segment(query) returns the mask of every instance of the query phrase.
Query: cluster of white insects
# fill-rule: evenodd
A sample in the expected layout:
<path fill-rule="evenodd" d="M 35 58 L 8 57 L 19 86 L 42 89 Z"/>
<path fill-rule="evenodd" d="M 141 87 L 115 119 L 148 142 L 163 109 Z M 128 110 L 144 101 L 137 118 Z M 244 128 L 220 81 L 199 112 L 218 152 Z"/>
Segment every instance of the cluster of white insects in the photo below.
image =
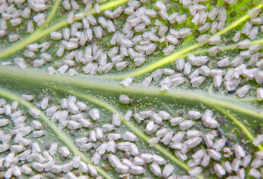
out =
<path fill-rule="evenodd" d="M 123 178 L 142 176 L 146 172 L 150 172 L 152 176 L 173 179 L 190 179 L 204 173 L 230 179 L 241 179 L 249 177 L 258 178 L 263 177 L 263 151 L 255 152 L 249 150 L 244 141 L 236 141 L 235 136 L 231 134 L 225 134 L 220 126 L 224 125 L 224 117 L 214 114 L 212 110 L 207 109 L 203 111 L 178 109 L 173 115 L 167 111 L 144 110 L 146 111 L 128 110 L 124 116 L 124 120 L 140 124 L 149 138 L 150 148 L 144 151 L 139 145 L 144 143 L 134 132 L 121 130 L 121 116 L 117 113 L 102 115 L 99 109 L 91 108 L 73 96 L 63 99 L 57 103 L 48 97 L 41 97 L 37 99 L 31 95 L 25 94 L 20 97 L 24 100 L 36 104 L 37 108 L 31 108 L 27 111 L 20 107 L 16 101 L 9 103 L 0 98 L 0 177 L 8 178 L 15 177 L 19 178 L 26 177 L 34 179 L 43 178 L 66 178 L 70 179 L 91 177 L 96 178 L 100 177 L 95 165 L 101 166 L 108 171 L 113 171 Z M 10 61 L 1 63 L 1 65 L 15 65 L 22 69 L 29 67 L 47 67 L 48 74 L 66 73 L 72 76 L 83 73 L 93 75 L 125 70 L 129 66 L 136 68 L 147 63 L 147 59 L 152 56 L 161 54 L 165 56 L 170 55 L 188 39 L 194 37 L 196 43 L 209 48 L 208 55 L 198 55 L 190 54 L 185 58 L 176 59 L 175 63 L 170 67 L 155 70 L 142 81 L 143 87 L 158 83 L 162 91 L 185 84 L 197 89 L 208 80 L 212 78 L 214 88 L 221 91 L 223 89 L 229 93 L 234 93 L 241 98 L 247 96 L 253 86 L 249 83 L 255 82 L 259 86 L 263 84 L 263 64 L 261 46 L 250 42 L 256 39 L 263 30 L 263 16 L 260 9 L 249 12 L 250 20 L 243 25 L 240 31 L 236 31 L 230 41 L 237 44 L 238 53 L 233 57 L 221 55 L 221 44 L 228 39 L 219 35 L 213 35 L 225 27 L 227 16 L 225 6 L 210 8 L 204 5 L 208 0 L 180 0 L 179 3 L 185 11 L 171 12 L 171 8 L 161 1 L 155 1 L 150 9 L 146 4 L 146 0 L 130 0 L 127 4 L 114 9 L 100 12 L 98 3 L 105 1 L 77 0 L 62 0 L 63 11 L 66 11 L 68 26 L 50 33 L 48 39 L 41 43 L 34 43 L 27 45 L 23 52 Z M 9 33 L 9 28 L 25 28 L 27 33 L 33 33 L 34 29 L 41 28 L 47 20 L 49 3 L 47 0 L 0 0 L 0 38 L 12 43 L 22 38 L 18 33 Z M 93 165 L 82 160 L 80 156 L 74 156 L 69 147 L 56 141 L 43 145 L 43 141 L 54 140 L 40 121 L 41 110 L 57 128 L 74 138 L 74 143 L 80 152 L 88 156 Z M 163 145 L 190 168 L 188 172 L 178 174 L 173 164 L 158 153 L 152 147 L 156 144 Z M 119 104 L 128 105 L 134 101 L 125 95 L 119 95 Z M 258 87 L 255 91 L 258 100 L 263 100 L 263 88 Z M 257 146 L 263 143 L 263 135 L 258 135 L 255 139 L 253 145 Z M 129 86 L 133 81 L 133 77 L 129 77 L 120 82 L 124 86 Z M 84 15 L 93 8 L 97 15 Z M 224 0 L 229 4 L 235 4 L 236 0 Z M 105 37 L 110 37 L 107 42 L 102 41 Z M 198 26 L 196 32 L 190 27 Z M 126 23 L 120 24 L 120 19 Z M 55 62 L 59 58 L 63 60 Z"/>
<path fill-rule="evenodd" d="M 207 109 L 203 113 L 196 110 L 190 110 L 186 113 L 181 109 L 176 110 L 174 115 L 164 111 L 155 112 L 154 110 L 139 111 L 137 112 L 130 110 L 124 115 L 124 120 L 142 124 L 145 128 L 145 134 L 150 137 L 149 144 L 153 146 L 158 143 L 163 145 L 170 149 L 179 160 L 186 162 L 190 169 L 186 174 L 180 175 L 176 175 L 173 164 L 151 149 L 147 152 L 139 148 L 137 144 L 140 140 L 134 133 L 128 130 L 120 130 L 121 122 L 119 114 L 113 112 L 111 119 L 103 120 L 98 108 L 91 108 L 73 96 L 61 99 L 58 103 L 54 102 L 51 98 L 42 96 L 38 99 L 31 95 L 26 94 L 21 96 L 22 99 L 33 103 L 39 108 L 30 108 L 26 111 L 18 105 L 16 101 L 9 103 L 0 98 L 0 111 L 2 118 L 0 121 L 0 141 L 1 139 L 0 150 L 1 154 L 0 163 L 3 178 L 19 177 L 23 176 L 36 179 L 44 177 L 53 178 L 59 177 L 72 179 L 77 178 L 85 178 L 89 175 L 93 177 L 99 177 L 96 169 L 93 165 L 85 163 L 78 155 L 74 156 L 67 146 L 60 144 L 56 140 L 43 144 L 43 138 L 48 137 L 46 126 L 38 120 L 42 110 L 58 128 L 67 134 L 73 136 L 75 144 L 81 152 L 91 157 L 91 162 L 96 165 L 100 165 L 102 161 L 104 166 L 108 170 L 112 169 L 123 177 L 127 177 L 144 174 L 147 169 L 155 176 L 172 179 L 177 178 L 190 178 L 195 177 L 205 171 L 209 171 L 219 177 L 236 178 L 246 178 L 245 168 L 250 168 L 247 175 L 257 178 L 261 177 L 262 170 L 258 170 L 263 166 L 263 151 L 252 153 L 247 150 L 245 144 L 238 144 L 236 140 L 232 134 L 225 134 L 219 126 L 225 122 L 222 116 L 215 115 L 212 111 Z M 258 135 L 254 142 L 255 147 L 263 142 L 263 135 Z M 104 165 L 107 160 L 108 164 Z"/>
<path fill-rule="evenodd" d="M 149 56 L 154 54 L 160 54 L 155 51 L 161 51 L 165 55 L 169 55 L 186 39 L 194 33 L 192 29 L 184 26 L 187 19 L 191 18 L 191 25 L 195 25 L 199 26 L 197 30 L 200 35 L 196 38 L 196 42 L 202 45 L 207 44 L 212 47 L 210 47 L 208 56 L 196 56 L 191 54 L 185 59 L 177 59 L 174 68 L 169 69 L 157 70 L 143 82 L 146 86 L 150 84 L 152 80 L 159 81 L 163 74 L 168 76 L 162 79 L 160 83 L 162 90 L 166 90 L 171 87 L 175 87 L 188 82 L 194 88 L 199 87 L 206 80 L 212 77 L 214 88 L 221 90 L 223 85 L 226 91 L 232 93 L 236 93 L 238 97 L 245 97 L 249 92 L 251 87 L 250 82 L 255 80 L 259 85 L 263 83 L 262 60 L 261 61 L 260 45 L 252 45 L 250 41 L 256 39 L 262 27 L 263 20 L 259 9 L 250 12 L 250 21 L 244 24 L 242 29 L 236 32 L 232 39 L 232 43 L 237 43 L 237 48 L 241 51 L 234 57 L 225 56 L 215 57 L 220 51 L 220 46 L 221 42 L 226 40 L 217 35 L 211 36 L 225 27 L 227 16 L 224 6 L 210 9 L 201 3 L 204 1 L 179 1 L 185 9 L 189 10 L 191 17 L 186 14 L 177 12 L 171 13 L 163 2 L 157 1 L 152 8 L 148 8 L 144 5 L 145 1 L 129 1 L 127 6 L 121 6 L 112 11 L 106 10 L 103 12 L 99 12 L 98 4 L 90 1 L 84 1 L 81 3 L 65 0 L 62 4 L 64 8 L 69 12 L 67 20 L 70 25 L 58 31 L 54 31 L 50 33 L 50 40 L 42 43 L 33 43 L 28 45 L 24 51 L 23 57 L 15 57 L 13 63 L 21 68 L 26 68 L 29 64 L 26 62 L 30 60 L 33 67 L 41 67 L 46 64 L 53 64 L 47 68 L 50 74 L 59 73 L 68 73 L 71 75 L 82 73 L 94 75 L 98 73 L 107 73 L 113 70 L 122 71 L 130 65 L 140 66 L 144 64 Z M 27 28 L 27 32 L 34 32 L 33 26 L 42 26 L 45 22 L 46 10 L 48 6 L 46 1 L 28 1 L 29 7 L 24 5 L 25 1 L 14 1 L 2 3 L 0 9 L 2 16 L 0 23 L 0 32 L 1 36 L 8 36 L 9 41 L 12 42 L 19 39 L 19 35 L 11 33 L 7 34 L 7 22 L 15 27 L 23 23 L 23 18 L 29 18 L 33 15 L 33 19 L 28 21 Z M 56 56 L 63 59 L 60 63 L 54 64 L 52 55 L 48 51 L 53 39 L 57 44 Z M 100 45 L 100 41 L 107 36 L 111 38 L 106 50 Z M 98 14 L 98 16 L 90 15 L 85 16 L 84 12 L 88 12 L 93 6 Z M 258 100 L 263 99 L 263 89 L 259 87 L 256 91 Z M 120 25 L 116 19 L 125 17 L 125 23 Z M 83 2 L 85 8 L 83 12 L 78 12 Z M 13 62 L 5 62 L 1 65 L 11 65 Z M 182 26 L 179 30 L 174 24 Z M 232 4 L 236 3 L 234 0 L 227 3 Z M 217 58 L 216 62 L 212 59 Z"/>

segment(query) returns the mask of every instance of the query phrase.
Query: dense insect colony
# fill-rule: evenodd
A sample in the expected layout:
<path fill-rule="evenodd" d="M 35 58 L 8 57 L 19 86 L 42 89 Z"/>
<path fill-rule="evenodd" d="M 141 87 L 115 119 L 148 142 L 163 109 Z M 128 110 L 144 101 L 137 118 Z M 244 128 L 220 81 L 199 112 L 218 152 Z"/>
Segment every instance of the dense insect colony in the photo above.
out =
<path fill-rule="evenodd" d="M 51 178 L 61 177 L 68 178 L 85 178 L 87 174 L 94 177 L 99 177 L 95 167 L 80 160 L 80 156 L 73 156 L 68 147 L 59 143 L 50 141 L 42 145 L 42 138 L 48 135 L 44 125 L 39 121 L 40 109 L 44 112 L 57 127 L 68 135 L 75 136 L 74 142 L 80 151 L 90 156 L 92 164 L 99 165 L 103 161 L 102 165 L 109 170 L 111 168 L 121 175 L 126 176 L 143 174 L 147 168 L 154 175 L 158 177 L 171 178 L 188 178 L 195 177 L 205 171 L 207 171 L 219 177 L 236 178 L 246 178 L 245 169 L 249 168 L 248 175 L 260 179 L 262 171 L 260 169 L 263 163 L 263 151 L 252 153 L 247 149 L 246 145 L 239 145 L 231 133 L 225 134 L 218 119 L 214 113 L 208 109 L 203 112 L 189 109 L 186 114 L 184 109 L 176 109 L 174 116 L 165 111 L 155 111 L 151 110 L 134 112 L 130 110 L 125 113 L 124 120 L 142 124 L 145 128 L 145 134 L 150 137 L 149 143 L 152 146 L 158 143 L 163 145 L 170 149 L 179 160 L 186 162 L 190 169 L 186 174 L 180 175 L 176 175 L 173 165 L 156 152 L 150 148 L 150 153 L 142 150 L 136 145 L 139 140 L 133 132 L 126 130 L 121 130 L 121 118 L 118 113 L 113 113 L 111 119 L 102 121 L 99 109 L 88 107 L 85 103 L 78 101 L 76 97 L 72 96 L 63 99 L 58 103 L 54 102 L 51 98 L 41 96 L 37 99 L 31 95 L 26 94 L 21 96 L 24 100 L 32 102 L 39 108 L 30 108 L 27 112 L 20 108 L 17 102 L 7 103 L 4 99 L 0 99 L 0 112 L 2 116 L 0 123 L 1 128 L 0 133 L 0 139 L 2 143 L 0 147 L 1 154 L 0 165 L 5 178 L 25 176 L 29 176 L 32 178 L 40 178 L 44 176 Z M 254 142 L 255 147 L 263 142 L 263 136 L 259 135 Z M 104 164 L 106 160 L 109 164 Z"/>
<path fill-rule="evenodd" d="M 32 95 L 24 94 L 20 98 L 35 104 L 37 108 L 31 108 L 27 111 L 20 107 L 16 101 L 9 103 L 0 98 L 0 139 L 2 143 L 0 147 L 0 175 L 6 178 L 17 177 L 44 178 L 86 178 L 90 176 L 94 178 L 100 178 L 95 165 L 101 166 L 107 171 L 115 171 L 120 177 L 127 178 L 137 176 L 141 176 L 147 172 L 152 176 L 173 179 L 183 179 L 197 177 L 203 173 L 206 177 L 213 175 L 219 177 L 231 179 L 237 179 L 250 177 L 259 178 L 263 177 L 263 151 L 251 151 L 242 141 L 238 141 L 232 133 L 223 133 L 224 117 L 208 109 L 201 111 L 194 109 L 176 109 L 173 113 L 163 110 L 159 111 L 151 110 L 139 111 L 135 109 L 128 110 L 124 116 L 123 120 L 143 126 L 143 131 L 149 138 L 150 147 L 142 149 L 139 144 L 147 145 L 134 132 L 122 129 L 122 116 L 116 112 L 103 117 L 99 109 L 90 107 L 72 95 L 57 102 L 46 96 L 41 96 L 37 98 Z M 89 1 L 62 0 L 62 7 L 66 14 L 69 25 L 49 34 L 49 37 L 40 42 L 27 45 L 23 52 L 10 61 L 2 62 L 3 66 L 14 65 L 22 69 L 33 67 L 40 68 L 45 67 L 50 75 L 58 73 L 73 75 L 81 74 L 98 75 L 143 66 L 151 56 L 168 56 L 189 39 L 200 45 L 209 49 L 207 54 L 189 54 L 184 58 L 178 58 L 173 65 L 155 70 L 141 81 L 142 86 L 159 85 L 162 91 L 182 85 L 197 88 L 212 80 L 213 89 L 230 93 L 234 93 L 241 98 L 247 96 L 252 90 L 251 83 L 255 82 L 259 86 L 254 90 L 258 100 L 263 100 L 263 90 L 260 86 L 263 82 L 263 63 L 261 49 L 261 45 L 252 43 L 263 30 L 263 16 L 260 8 L 249 12 L 250 19 L 230 39 L 216 34 L 220 30 L 224 29 L 227 19 L 227 12 L 224 5 L 212 8 L 206 5 L 207 0 L 179 0 L 180 9 L 172 10 L 170 5 L 156 0 L 152 7 L 148 7 L 145 0 L 136 1 L 132 0 L 125 5 L 113 9 L 100 12 L 99 5 L 105 0 Z M 49 2 L 45 0 L 10 0 L 0 2 L 0 36 L 3 41 L 15 43 L 22 38 L 19 33 L 11 29 L 18 28 L 24 29 L 28 33 L 33 33 L 35 29 L 40 28 L 47 22 Z M 82 161 L 81 157 L 72 153 L 70 147 L 56 141 L 52 135 L 48 134 L 45 124 L 39 122 L 41 110 L 57 128 L 72 138 L 79 151 L 88 156 L 93 164 Z M 181 161 L 186 163 L 189 168 L 187 172 L 177 171 L 173 163 L 165 158 L 153 148 L 156 143 L 166 147 Z M 226 41 L 236 43 L 237 53 L 233 56 L 225 55 L 221 50 Z M 130 105 L 135 100 L 121 93 L 118 100 L 121 105 Z M 119 83 L 125 87 L 131 85 L 134 77 L 127 77 Z M 257 146 L 263 143 L 263 135 L 258 135 L 255 139 L 253 144 Z M 236 0 L 225 0 L 225 4 L 234 5 Z M 85 15 L 93 8 L 97 15 Z M 43 138 L 47 138 L 55 142 L 43 143 Z M 56 63 L 57 58 L 61 59 Z"/>
<path fill-rule="evenodd" d="M 150 85 L 152 80 L 159 82 L 162 90 L 166 90 L 183 84 L 187 84 L 195 88 L 199 87 L 205 81 L 212 78 L 214 89 L 220 89 L 222 85 L 228 93 L 236 93 L 238 97 L 245 97 L 249 92 L 251 87 L 250 82 L 255 81 L 259 84 L 263 84 L 263 78 L 261 54 L 261 45 L 255 44 L 251 44 L 251 40 L 255 40 L 262 30 L 263 17 L 259 10 L 250 11 L 251 20 L 244 24 L 242 29 L 236 32 L 232 38 L 232 42 L 237 43 L 237 48 L 241 51 L 235 56 L 231 57 L 223 55 L 215 57 L 220 52 L 222 41 L 230 40 L 214 34 L 225 27 L 225 23 L 227 19 L 227 14 L 224 6 L 220 7 L 209 8 L 201 2 L 207 1 L 180 1 L 182 8 L 189 10 L 190 15 L 179 12 L 170 13 L 170 7 L 166 7 L 161 1 L 157 1 L 152 8 L 148 8 L 144 5 L 145 1 L 129 1 L 127 6 L 121 6 L 112 11 L 106 10 L 100 13 L 98 9 L 98 4 L 87 1 L 79 2 L 65 0 L 62 4 L 64 9 L 69 12 L 67 19 L 70 25 L 59 30 L 51 32 L 49 40 L 41 43 L 35 43 L 29 44 L 23 52 L 23 56 L 14 58 L 13 62 L 3 62 L 2 65 L 9 65 L 14 64 L 23 69 L 30 65 L 34 67 L 41 67 L 46 64 L 49 74 L 60 73 L 69 73 L 69 75 L 75 75 L 81 73 L 94 75 L 98 73 L 106 73 L 117 70 L 121 71 L 132 65 L 136 67 L 144 64 L 150 55 L 158 55 L 161 50 L 164 55 L 168 55 L 172 53 L 176 47 L 183 43 L 189 37 L 195 37 L 195 41 L 201 45 L 205 45 L 210 48 L 207 56 L 190 54 L 184 59 L 177 59 L 173 68 L 156 70 L 153 74 L 145 79 L 142 83 L 146 86 Z M 23 19 L 30 19 L 26 25 L 27 32 L 33 33 L 34 27 L 38 27 L 44 24 L 46 18 L 47 1 L 29 1 L 27 7 L 24 1 L 11 1 L 2 3 L 0 9 L 2 16 L 0 23 L 0 33 L 2 37 L 7 35 L 10 42 L 14 42 L 20 38 L 18 34 L 12 33 L 7 34 L 7 23 L 14 27 L 23 23 Z M 51 54 L 47 52 L 52 44 L 53 40 L 56 45 L 56 56 L 62 59 L 61 62 L 55 63 Z M 93 6 L 99 15 L 94 16 L 90 15 L 85 16 L 84 12 L 88 12 Z M 255 90 L 260 101 L 263 97 L 263 89 L 259 88 Z M 197 25 L 196 36 L 189 25 L 189 19 L 191 19 L 190 25 Z M 121 25 L 117 18 L 125 18 L 125 23 Z M 105 37 L 110 37 L 109 43 L 101 42 Z M 83 12 L 79 12 L 81 5 L 85 7 Z M 234 1 L 230 1 L 226 3 L 232 4 L 237 3 Z"/>

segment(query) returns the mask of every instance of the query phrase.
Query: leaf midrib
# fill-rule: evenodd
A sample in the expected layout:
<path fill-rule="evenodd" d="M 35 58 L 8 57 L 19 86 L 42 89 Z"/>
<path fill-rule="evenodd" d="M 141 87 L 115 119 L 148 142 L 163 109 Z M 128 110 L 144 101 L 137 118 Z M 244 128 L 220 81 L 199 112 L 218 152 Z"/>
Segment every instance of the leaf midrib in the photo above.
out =
<path fill-rule="evenodd" d="M 228 109 L 256 118 L 263 119 L 263 113 L 258 109 L 254 107 L 249 108 L 242 106 L 249 103 L 242 103 L 238 100 L 232 97 L 228 96 L 228 97 L 215 93 L 211 94 L 207 94 L 201 91 L 195 90 L 191 90 L 171 89 L 167 91 L 162 92 L 159 88 L 155 87 L 144 87 L 135 83 L 128 87 L 124 87 L 118 82 L 106 80 L 98 79 L 98 78 L 86 75 L 79 75 L 72 77 L 62 74 L 50 75 L 46 72 L 40 70 L 30 69 L 26 69 L 22 70 L 18 68 L 14 67 L 6 67 L 0 66 L 0 76 L 3 77 L 1 80 L 5 80 L 6 79 L 15 81 L 16 80 L 26 82 L 32 84 L 36 84 L 40 85 L 45 83 L 48 85 L 56 84 L 65 85 L 65 84 L 69 87 L 74 87 L 78 89 L 100 90 L 105 91 L 121 94 L 121 93 L 141 95 L 147 95 L 159 97 L 172 97 L 178 99 L 182 99 L 192 101 L 198 103 L 202 102 L 210 106 L 213 105 L 218 105 L 221 107 Z M 239 103 L 239 105 L 236 104 Z"/>
<path fill-rule="evenodd" d="M 145 96 L 165 97 L 165 98 L 170 100 L 173 99 L 191 102 L 198 105 L 202 104 L 206 106 L 216 110 L 221 113 L 228 116 L 234 123 L 237 126 L 245 133 L 248 138 L 253 142 L 254 138 L 250 131 L 240 122 L 237 119 L 230 116 L 225 113 L 225 110 L 230 110 L 239 114 L 243 114 L 250 117 L 259 119 L 263 120 L 263 115 L 262 110 L 258 109 L 254 107 L 248 108 L 243 105 L 252 103 L 243 103 L 233 98 L 220 95 L 213 94 L 213 95 L 198 91 L 182 90 L 177 89 L 161 92 L 159 88 L 153 87 L 143 87 L 135 84 L 128 87 L 124 87 L 117 83 L 112 81 L 107 81 L 99 79 L 92 77 L 83 76 L 77 77 L 70 77 L 66 75 L 49 75 L 45 72 L 37 70 L 20 70 L 16 68 L 10 67 L 0 67 L 0 77 L 9 77 L 5 80 L 16 82 L 15 81 L 36 85 L 39 87 L 44 86 L 56 90 L 60 90 L 62 89 L 67 90 L 73 87 L 73 89 L 78 90 L 94 90 L 106 93 L 107 92 L 112 92 L 116 94 L 127 94 Z"/>

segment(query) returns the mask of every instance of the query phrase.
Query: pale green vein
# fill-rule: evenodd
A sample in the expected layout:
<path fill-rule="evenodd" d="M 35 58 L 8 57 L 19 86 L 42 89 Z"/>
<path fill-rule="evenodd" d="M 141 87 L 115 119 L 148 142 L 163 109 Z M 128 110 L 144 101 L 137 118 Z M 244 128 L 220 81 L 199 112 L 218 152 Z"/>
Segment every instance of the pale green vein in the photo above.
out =
<path fill-rule="evenodd" d="M 68 25 L 70 24 L 65 19 L 61 21 L 56 23 L 53 25 L 42 30 L 38 30 L 34 32 L 29 36 L 12 45 L 11 46 L 4 49 L 0 50 L 0 59 L 1 59 L 17 52 L 22 49 L 29 44 L 34 42 L 49 34 L 51 32 L 59 29 Z M 123 4 L 127 2 L 129 0 L 115 0 L 106 3 L 102 5 L 100 5 L 100 10 L 103 11 L 107 9 L 113 8 Z M 93 10 L 92 9 L 90 13 L 92 14 L 97 13 Z M 77 19 L 74 19 L 74 21 L 77 21 Z M 84 14 L 87 15 L 87 13 Z"/>
<path fill-rule="evenodd" d="M 60 5 L 62 0 L 54 0 L 55 2 L 55 4 L 54 4 L 50 13 L 47 19 L 44 24 L 39 28 L 42 29 L 48 25 L 55 15 L 59 7 L 59 5 Z"/>
<path fill-rule="evenodd" d="M 104 79 L 111 79 L 120 80 L 130 76 L 133 72 L 127 72 L 129 73 L 117 74 L 108 74 L 100 76 L 99 77 L 99 78 Z M 237 44 L 230 44 L 232 45 L 217 46 L 219 49 L 219 53 L 222 52 L 237 49 Z M 209 48 L 200 48 L 192 52 L 191 53 L 191 54 L 196 55 L 205 54 L 209 52 Z M 261 44 L 262 46 L 263 42 L 263 38 L 260 39 L 251 41 L 250 44 L 252 45 Z M 190 53 L 186 53 L 182 52 L 183 53 L 177 54 L 177 59 L 180 58 L 184 58 L 188 56 L 189 54 Z M 142 68 L 144 68 L 143 66 Z"/>
<path fill-rule="evenodd" d="M 247 129 L 245 125 L 238 120 L 235 116 L 231 114 L 226 110 L 216 107 L 213 108 L 220 113 L 224 115 L 228 118 L 237 126 L 238 126 L 241 130 L 247 137 L 250 141 L 252 144 L 254 140 L 254 137 L 252 133 Z M 161 104 L 159 104 L 165 107 L 169 112 L 170 113 L 172 113 L 173 112 L 167 104 L 163 103 Z M 259 150 L 263 150 L 263 146 L 261 145 L 259 145 L 258 148 Z"/>
<path fill-rule="evenodd" d="M 234 124 L 238 126 L 241 130 L 247 137 L 251 142 L 252 144 L 254 140 L 254 138 L 253 134 L 249 131 L 243 123 L 242 123 L 234 116 L 226 110 L 221 109 L 217 107 L 214 107 L 217 111 L 223 114 L 231 120 Z M 258 148 L 259 150 L 263 150 L 263 146 L 261 145 L 259 145 Z"/>
<path fill-rule="evenodd" d="M 117 113 L 120 117 L 123 124 L 125 125 L 140 138 L 147 143 L 150 144 L 149 141 L 150 138 L 147 136 L 133 125 L 131 122 L 124 120 L 123 116 L 120 112 L 110 105 L 103 101 L 89 95 L 88 95 L 78 92 L 60 87 L 55 88 L 61 91 L 66 92 L 73 95 L 86 100 L 99 106 L 113 113 Z M 190 169 L 185 163 L 179 160 L 172 154 L 167 150 L 160 145 L 158 144 L 154 145 L 154 148 L 164 155 L 167 159 L 172 161 L 187 171 Z"/>
<path fill-rule="evenodd" d="M 257 100 L 259 99 L 252 97 L 247 97 L 245 98 L 235 98 L 239 101 L 244 102 L 262 102 Z"/>
<path fill-rule="evenodd" d="M 105 172 L 102 168 L 91 163 L 89 159 L 81 152 L 79 150 L 75 145 L 69 138 L 68 136 L 59 129 L 57 128 L 55 124 L 50 121 L 45 115 L 43 112 L 41 112 L 39 117 L 54 133 L 71 151 L 75 156 L 78 155 L 80 156 L 83 161 L 94 166 L 97 170 L 99 174 L 105 178 L 110 179 L 112 179 L 112 177 Z M 2 88 L 0 88 L 0 96 L 4 97 L 17 102 L 22 105 L 28 109 L 32 108 L 36 108 L 37 109 L 35 106 L 28 102 L 23 100 L 18 96 Z"/>
<path fill-rule="evenodd" d="M 182 58 L 183 55 L 188 55 L 186 54 L 190 53 L 194 52 L 192 51 L 202 46 L 199 44 L 193 44 L 193 45 L 180 49 L 172 54 L 168 56 L 154 62 L 148 65 L 146 65 L 136 70 L 129 73 L 122 74 L 120 75 L 115 75 L 111 77 L 114 79 L 120 80 L 129 76 L 134 77 L 136 77 L 152 71 L 163 66 L 171 63 L 175 61 L 176 59 L 181 58 Z M 217 33 L 212 36 L 211 38 L 216 36 L 218 35 L 222 35 L 234 28 L 238 26 L 240 24 L 244 22 L 250 18 L 248 14 L 246 14 L 223 29 Z M 262 3 L 259 4 L 259 5 L 255 7 L 255 9 L 259 9 L 262 8 Z"/>

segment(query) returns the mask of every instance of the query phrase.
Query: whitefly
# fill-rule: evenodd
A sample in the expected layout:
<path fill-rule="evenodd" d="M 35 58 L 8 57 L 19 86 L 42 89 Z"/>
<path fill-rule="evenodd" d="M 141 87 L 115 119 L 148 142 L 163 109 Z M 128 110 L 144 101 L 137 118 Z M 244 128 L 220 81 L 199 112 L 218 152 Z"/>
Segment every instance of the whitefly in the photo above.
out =
<path fill-rule="evenodd" d="M 171 119 L 170 118 L 170 123 L 173 127 L 174 126 L 178 125 L 184 121 L 184 118 L 182 117 L 175 117 Z"/>
<path fill-rule="evenodd" d="M 224 58 L 221 60 L 217 62 L 217 67 L 224 68 L 222 67 L 226 67 L 230 65 L 230 61 L 228 57 L 227 57 L 225 58 Z"/>
<path fill-rule="evenodd" d="M 160 138 L 164 137 L 167 133 L 168 132 L 168 128 L 163 128 L 159 129 L 156 133 L 156 136 Z"/>
<path fill-rule="evenodd" d="M 144 130 L 146 130 L 146 134 L 149 135 L 150 135 L 156 132 L 156 131 L 159 127 L 160 126 L 156 124 L 152 121 L 151 121 L 146 125 L 146 129 Z"/>
<path fill-rule="evenodd" d="M 25 164 L 26 165 L 22 165 L 20 168 L 22 173 L 26 175 L 31 175 L 32 173 L 32 169 Z"/>
<path fill-rule="evenodd" d="M 119 114 L 115 113 L 113 113 L 112 118 L 112 124 L 115 126 L 120 126 L 121 122 L 121 120 Z"/>
<path fill-rule="evenodd" d="M 221 49 L 220 47 L 216 46 L 209 48 L 209 56 L 211 57 L 215 57 L 217 54 Z"/>
<path fill-rule="evenodd" d="M 202 170 L 202 168 L 200 167 L 194 167 L 192 168 L 187 172 L 191 175 L 189 176 L 193 176 L 193 177 L 198 175 L 201 174 Z"/>
<path fill-rule="evenodd" d="M 32 137 L 37 138 L 44 136 L 46 133 L 44 130 L 40 130 L 36 131 L 33 131 L 32 133 Z"/>
<path fill-rule="evenodd" d="M 199 27 L 198 30 L 200 33 L 203 33 L 208 31 L 211 25 L 210 23 L 205 23 L 205 24 Z"/>
<path fill-rule="evenodd" d="M 179 42 L 177 38 L 171 35 L 167 35 L 166 38 L 167 41 L 172 44 L 175 45 L 179 44 Z"/>
<path fill-rule="evenodd" d="M 45 23 L 45 21 L 46 15 L 43 13 L 40 13 L 36 14 L 34 17 L 33 15 L 33 19 L 37 25 L 39 27 Z"/>
<path fill-rule="evenodd" d="M 193 88 L 194 87 L 198 87 L 204 82 L 206 78 L 202 76 L 200 76 L 192 78 L 190 82 L 191 82 Z"/>
<path fill-rule="evenodd" d="M 174 133 L 173 131 L 170 131 L 166 133 L 164 137 L 163 137 L 161 141 L 164 145 L 168 145 L 171 141 Z"/>
<path fill-rule="evenodd" d="M 191 128 L 195 123 L 194 121 L 190 120 L 186 120 L 182 121 L 179 125 L 181 130 L 187 130 Z"/>
<path fill-rule="evenodd" d="M 70 153 L 67 147 L 63 146 L 59 148 L 58 151 L 59 152 L 61 156 L 65 157 L 69 157 L 70 155 Z"/>
<path fill-rule="evenodd" d="M 185 63 L 184 67 L 184 71 L 182 72 L 186 75 L 189 75 L 191 71 L 192 68 L 191 63 L 187 62 L 188 63 Z"/>
<path fill-rule="evenodd" d="M 208 44 L 210 45 L 214 45 L 218 44 L 221 40 L 221 37 L 218 35 L 214 35 L 216 36 L 212 36 L 212 37 L 208 39 Z"/>
<path fill-rule="evenodd" d="M 32 153 L 40 153 L 41 151 L 40 145 L 36 142 L 35 142 L 33 143 L 32 144 Z"/>
<path fill-rule="evenodd" d="M 213 149 L 208 149 L 207 151 L 210 157 L 214 160 L 219 161 L 221 158 L 222 157 L 221 154 Z"/>
<path fill-rule="evenodd" d="M 14 42 L 20 39 L 20 35 L 16 34 L 9 34 L 8 37 L 9 42 Z"/>
<path fill-rule="evenodd" d="M 240 168 L 241 160 L 236 158 L 231 162 L 231 164 L 232 170 L 236 172 L 237 172 L 241 169 L 238 168 Z"/>
<path fill-rule="evenodd" d="M 202 139 L 201 137 L 193 137 L 195 138 L 191 138 L 185 141 L 184 143 L 187 147 L 188 148 L 195 148 L 196 147 L 201 143 Z"/>
<path fill-rule="evenodd" d="M 97 121 L 99 120 L 100 116 L 99 110 L 95 108 L 93 110 L 92 108 L 89 112 L 89 114 L 92 120 Z"/>
<path fill-rule="evenodd" d="M 180 151 L 176 151 L 175 154 L 176 157 L 182 161 L 188 160 L 187 159 L 187 155 Z"/>
<path fill-rule="evenodd" d="M 168 55 L 172 53 L 174 51 L 175 47 L 174 45 L 168 45 L 167 47 L 162 50 L 164 54 L 164 55 Z"/>
<path fill-rule="evenodd" d="M 263 99 L 263 88 L 257 88 L 256 92 L 257 96 L 257 98 L 259 101 Z"/>
<path fill-rule="evenodd" d="M 89 137 L 90 141 L 96 142 L 97 140 L 96 136 L 96 132 L 93 130 L 92 129 L 89 133 Z"/>
<path fill-rule="evenodd" d="M 213 166 L 213 168 L 217 176 L 220 177 L 224 176 L 226 173 L 224 168 L 219 164 L 215 163 Z"/>
<path fill-rule="evenodd" d="M 252 40 L 256 39 L 257 35 L 259 31 L 259 27 L 255 26 L 257 27 L 253 27 L 249 35 L 249 38 Z"/>
<path fill-rule="evenodd" d="M 160 166 L 158 164 L 154 163 L 153 162 L 150 166 L 150 171 L 156 176 L 161 177 L 162 176 L 162 172 Z"/>
<path fill-rule="evenodd" d="M 117 71 L 120 71 L 126 68 L 129 64 L 129 62 L 127 61 L 121 61 L 123 62 L 119 62 L 115 64 Z"/>
<path fill-rule="evenodd" d="M 203 138 L 206 146 L 210 148 L 212 148 L 214 141 L 213 142 L 214 138 L 214 135 L 213 135 L 209 133 L 207 134 L 205 134 Z"/>
<path fill-rule="evenodd" d="M 100 140 L 101 139 L 103 138 L 103 132 L 101 128 L 95 128 L 96 138 Z"/>
<path fill-rule="evenodd" d="M 202 136 L 202 133 L 200 131 L 196 130 L 188 130 L 186 133 L 187 138 L 190 138 Z"/>

